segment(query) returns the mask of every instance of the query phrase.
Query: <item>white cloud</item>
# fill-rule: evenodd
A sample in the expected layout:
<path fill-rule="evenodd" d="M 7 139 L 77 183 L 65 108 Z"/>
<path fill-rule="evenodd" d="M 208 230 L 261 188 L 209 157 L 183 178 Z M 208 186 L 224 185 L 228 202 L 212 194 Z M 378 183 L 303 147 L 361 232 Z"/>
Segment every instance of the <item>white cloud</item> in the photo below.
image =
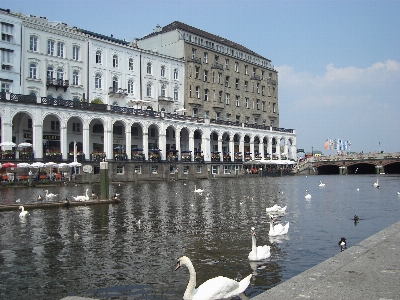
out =
<path fill-rule="evenodd" d="M 388 60 L 384 62 L 377 62 L 366 68 L 351 66 L 340 68 L 336 67 L 332 64 L 327 65 L 324 75 L 317 75 L 307 72 L 296 72 L 293 67 L 284 65 L 276 68 L 279 73 L 279 99 L 280 127 L 295 128 L 298 135 L 298 145 L 308 148 L 301 143 L 311 144 L 321 143 L 328 138 L 339 138 L 356 140 L 352 145 L 358 146 L 364 151 L 373 150 L 378 139 L 385 140 L 391 151 L 400 151 L 400 117 L 400 63 L 394 60 Z"/>

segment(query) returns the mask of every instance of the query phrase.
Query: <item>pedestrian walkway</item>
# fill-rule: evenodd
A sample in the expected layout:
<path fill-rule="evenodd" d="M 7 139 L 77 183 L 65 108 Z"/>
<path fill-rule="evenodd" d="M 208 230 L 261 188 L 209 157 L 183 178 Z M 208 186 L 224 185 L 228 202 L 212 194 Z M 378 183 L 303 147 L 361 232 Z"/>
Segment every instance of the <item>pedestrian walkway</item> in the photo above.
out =
<path fill-rule="evenodd" d="M 387 228 L 329 259 L 298 275 L 251 299 L 256 300 L 309 299 L 322 299 L 326 300 L 333 299 L 337 300 L 344 299 L 378 299 L 383 300 L 396 299 L 400 299 L 400 222 L 398 222 Z"/>

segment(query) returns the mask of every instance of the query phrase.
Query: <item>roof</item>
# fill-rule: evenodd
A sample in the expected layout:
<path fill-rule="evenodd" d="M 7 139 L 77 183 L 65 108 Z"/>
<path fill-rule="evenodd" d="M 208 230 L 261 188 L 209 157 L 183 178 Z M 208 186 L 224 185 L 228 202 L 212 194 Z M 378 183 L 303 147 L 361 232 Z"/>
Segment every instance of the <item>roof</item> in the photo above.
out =
<path fill-rule="evenodd" d="M 268 60 L 268 59 L 241 45 L 224 38 L 207 32 L 191 26 L 178 21 L 174 21 L 174 22 L 161 28 L 162 27 L 157 27 L 160 29 L 148 35 L 147 35 L 140 39 L 143 40 L 157 35 L 161 33 L 165 33 L 171 31 L 179 29 L 196 35 L 210 40 L 227 46 L 231 47 L 235 49 L 257 57 Z"/>
<path fill-rule="evenodd" d="M 125 40 L 117 39 L 109 36 L 104 35 L 92 32 L 87 30 L 81 29 L 79 29 L 79 31 L 85 34 L 87 34 L 94 37 L 104 40 L 109 41 L 116 43 L 125 45 L 129 45 L 129 42 Z"/>

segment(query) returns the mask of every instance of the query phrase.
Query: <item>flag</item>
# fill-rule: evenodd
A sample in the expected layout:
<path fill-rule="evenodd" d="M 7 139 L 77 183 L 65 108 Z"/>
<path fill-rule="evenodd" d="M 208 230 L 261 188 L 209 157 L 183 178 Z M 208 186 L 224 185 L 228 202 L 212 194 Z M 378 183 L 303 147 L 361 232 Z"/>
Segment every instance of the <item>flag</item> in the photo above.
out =
<path fill-rule="evenodd" d="M 328 138 L 325 142 L 324 148 L 327 150 L 329 149 L 329 143 Z"/>

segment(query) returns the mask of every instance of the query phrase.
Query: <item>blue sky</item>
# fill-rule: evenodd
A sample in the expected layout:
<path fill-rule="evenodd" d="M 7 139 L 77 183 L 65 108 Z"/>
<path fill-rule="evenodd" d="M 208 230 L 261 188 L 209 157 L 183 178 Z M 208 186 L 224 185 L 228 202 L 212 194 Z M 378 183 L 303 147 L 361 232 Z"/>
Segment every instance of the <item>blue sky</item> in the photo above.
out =
<path fill-rule="evenodd" d="M 297 129 L 297 148 L 321 150 L 327 155 L 334 152 L 323 150 L 325 139 L 341 139 L 351 141 L 351 151 L 370 152 L 381 150 L 388 152 L 400 151 L 400 1 L 392 0 L 369 1 L 365 0 L 354 1 L 350 0 L 340 1 L 250 0 L 246 1 L 226 0 L 219 1 L 193 0 L 170 1 L 166 0 L 148 0 L 144 1 L 124 0 L 105 1 L 99 0 L 47 0 L 3 0 L 0 5 L 13 11 L 45 17 L 52 21 L 61 21 L 70 25 L 107 35 L 113 34 L 117 38 L 129 40 L 142 37 L 152 31 L 158 24 L 163 26 L 177 20 L 241 44 L 269 59 L 279 72 L 279 93 L 280 127 Z"/>

